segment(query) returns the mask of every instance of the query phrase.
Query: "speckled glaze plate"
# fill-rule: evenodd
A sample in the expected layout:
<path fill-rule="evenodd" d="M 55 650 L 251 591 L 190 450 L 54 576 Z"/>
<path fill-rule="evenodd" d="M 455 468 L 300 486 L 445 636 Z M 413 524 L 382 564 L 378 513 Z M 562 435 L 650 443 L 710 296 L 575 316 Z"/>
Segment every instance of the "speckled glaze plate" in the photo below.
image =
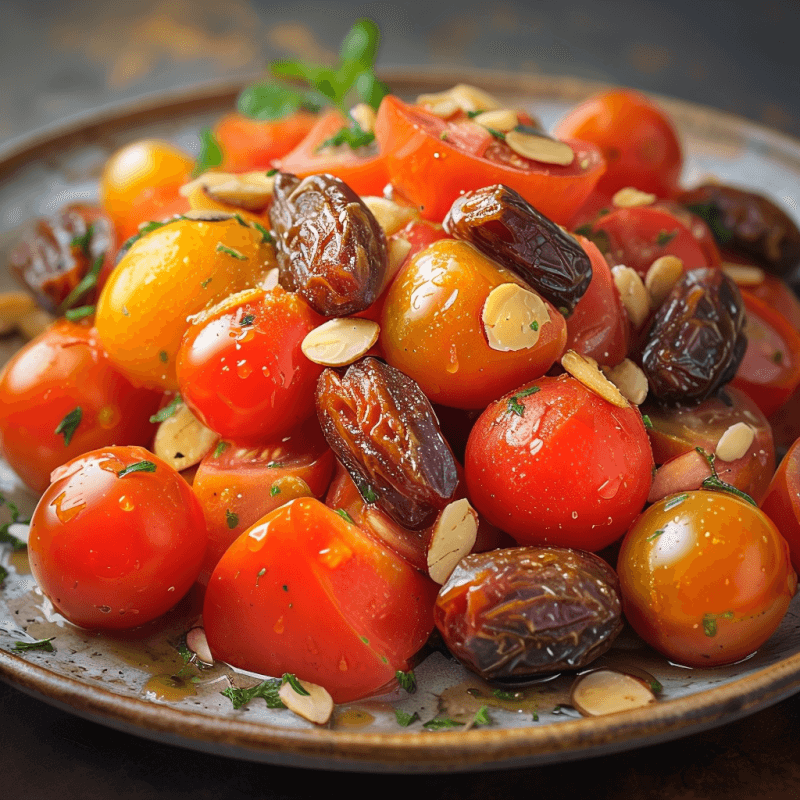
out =
<path fill-rule="evenodd" d="M 756 655 L 734 666 L 693 671 L 671 665 L 629 633 L 624 633 L 600 663 L 645 668 L 664 685 L 658 702 L 646 708 L 599 718 L 581 718 L 567 706 L 573 676 L 563 675 L 528 688 L 512 701 L 496 698 L 487 686 L 435 651 L 416 668 L 419 687 L 415 694 L 399 693 L 338 707 L 328 727 L 318 728 L 285 710 L 270 710 L 259 700 L 236 711 L 220 691 L 230 684 L 253 685 L 257 680 L 220 664 L 207 671 L 185 670 L 176 646 L 198 612 L 190 596 L 163 620 L 122 637 L 80 630 L 64 622 L 40 593 L 28 573 L 24 556 L 3 550 L 0 557 L 11 573 L 0 596 L 0 677 L 36 697 L 97 722 L 163 742 L 222 755 L 284 765 L 360 771 L 422 772 L 489 769 L 564 761 L 660 742 L 729 722 L 777 702 L 800 690 L 800 598 L 796 598 L 778 631 Z M 217 85 L 113 108 L 0 146 L 0 261 L 15 240 L 15 228 L 35 215 L 50 213 L 72 200 L 96 200 L 98 178 L 104 159 L 119 145 L 144 136 L 164 136 L 189 149 L 197 147 L 196 131 L 233 105 L 237 87 Z M 767 193 L 797 219 L 800 199 L 800 143 L 736 117 L 685 103 L 663 100 L 685 139 L 685 182 L 689 186 L 708 174 Z M 466 81 L 479 85 L 511 104 L 530 108 L 549 126 L 568 108 L 600 87 L 573 79 L 486 73 L 432 73 L 393 72 L 383 76 L 398 94 L 409 96 Z M 488 707 L 491 725 L 432 732 L 423 729 L 419 721 L 403 729 L 393 711 L 417 712 L 422 722 L 440 713 L 468 720 L 482 704 Z M 35 503 L 7 467 L 0 465 L 0 491 L 30 511 Z M 15 642 L 53 636 L 54 652 L 14 652 Z M 6 357 L 20 342 L 5 342 L 0 357 Z"/>

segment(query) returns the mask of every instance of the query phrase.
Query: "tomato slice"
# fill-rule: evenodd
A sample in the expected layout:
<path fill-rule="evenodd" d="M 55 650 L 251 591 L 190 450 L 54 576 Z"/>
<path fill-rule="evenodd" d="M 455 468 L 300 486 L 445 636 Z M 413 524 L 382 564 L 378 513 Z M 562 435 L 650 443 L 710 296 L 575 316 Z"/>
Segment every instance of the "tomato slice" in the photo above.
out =
<path fill-rule="evenodd" d="M 406 104 L 394 96 L 386 96 L 379 109 L 375 132 L 386 161 L 391 181 L 401 194 L 417 205 L 423 218 L 442 221 L 454 200 L 463 192 L 501 183 L 515 190 L 543 214 L 564 225 L 587 198 L 605 169 L 604 161 L 598 147 L 582 142 L 569 140 L 576 157 L 570 166 L 549 165 L 523 158 L 481 126 L 469 120 L 465 115 L 445 120 L 419 107 Z"/>
<path fill-rule="evenodd" d="M 761 505 L 762 509 L 776 525 L 787 542 L 791 553 L 791 559 L 795 570 L 800 569 L 800 438 L 791 447 L 779 466 L 769 485 L 766 495 Z"/>
<path fill-rule="evenodd" d="M 331 109 L 321 117 L 295 148 L 280 160 L 280 170 L 302 177 L 320 173 L 327 173 L 340 178 L 359 195 L 381 195 L 389 180 L 385 159 L 375 144 L 353 150 L 347 145 L 322 147 L 323 143 L 348 124 L 348 120 L 337 110 Z"/>

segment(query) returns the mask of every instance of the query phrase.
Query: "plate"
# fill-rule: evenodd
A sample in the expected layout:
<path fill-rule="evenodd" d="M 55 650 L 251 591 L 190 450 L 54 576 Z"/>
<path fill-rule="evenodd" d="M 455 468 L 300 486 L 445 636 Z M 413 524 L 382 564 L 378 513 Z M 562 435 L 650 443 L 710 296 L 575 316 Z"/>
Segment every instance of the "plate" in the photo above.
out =
<path fill-rule="evenodd" d="M 526 766 L 565 761 L 657 743 L 729 722 L 784 699 L 800 689 L 800 597 L 796 597 L 778 631 L 759 652 L 738 665 L 695 671 L 671 665 L 631 634 L 623 634 L 598 664 L 644 668 L 664 684 L 658 702 L 646 708 L 598 718 L 580 718 L 567 704 L 573 676 L 555 676 L 506 699 L 435 650 L 416 669 L 419 687 L 415 694 L 399 693 L 338 707 L 330 725 L 320 729 L 284 710 L 270 710 L 259 700 L 236 711 L 220 691 L 228 685 L 251 686 L 257 679 L 221 665 L 202 671 L 183 665 L 177 646 L 199 611 L 191 595 L 164 619 L 121 637 L 72 628 L 55 612 L 27 572 L 24 555 L 2 551 L 12 574 L 0 596 L 0 677 L 32 695 L 91 720 L 158 741 L 227 756 L 290 766 L 381 772 L 429 772 Z M 0 261 L 16 238 L 15 228 L 33 216 L 51 213 L 69 201 L 97 199 L 97 181 L 105 158 L 123 143 L 146 136 L 166 137 L 187 148 L 197 148 L 197 131 L 233 105 L 238 86 L 216 85 L 101 110 L 88 117 L 46 129 L 0 147 Z M 730 115 L 686 103 L 662 99 L 684 138 L 688 186 L 709 175 L 765 192 L 797 219 L 800 196 L 800 142 Z M 529 107 L 549 126 L 566 110 L 601 86 L 581 80 L 496 73 L 424 73 L 405 70 L 383 75 L 397 93 L 407 96 L 443 89 L 459 81 L 474 83 L 501 97 L 507 104 Z M 417 721 L 405 729 L 397 723 L 395 708 L 428 720 L 440 712 L 468 719 L 485 704 L 492 724 L 428 732 Z M 36 503 L 6 466 L 0 466 L 0 492 L 16 498 L 25 510 Z M 55 651 L 14 653 L 15 642 L 52 636 Z M 19 343 L 3 343 L 5 356 Z"/>

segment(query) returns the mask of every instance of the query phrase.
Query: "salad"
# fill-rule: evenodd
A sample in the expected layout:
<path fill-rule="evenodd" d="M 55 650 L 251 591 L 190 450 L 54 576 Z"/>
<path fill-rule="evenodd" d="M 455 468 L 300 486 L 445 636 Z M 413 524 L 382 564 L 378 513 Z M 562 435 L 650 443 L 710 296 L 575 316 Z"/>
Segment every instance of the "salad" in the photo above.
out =
<path fill-rule="evenodd" d="M 761 647 L 778 627 L 795 592 L 800 561 L 800 431 L 794 429 L 800 378 L 800 231 L 776 203 L 749 189 L 712 183 L 683 188 L 681 146 L 669 118 L 650 99 L 628 89 L 606 92 L 579 105 L 548 134 L 534 117 L 466 84 L 404 103 L 373 75 L 378 31 L 364 19 L 348 33 L 335 68 L 286 61 L 272 65 L 273 79 L 244 89 L 237 109 L 204 133 L 198 161 L 160 140 L 137 141 L 114 154 L 103 169 L 100 206 L 74 205 L 35 223 L 8 264 L 26 291 L 4 296 L 8 329 L 44 327 L 0 373 L 0 444 L 5 460 L 40 498 L 26 541 L 34 578 L 55 609 L 77 627 L 113 631 L 137 629 L 166 613 L 191 590 L 202 595 L 202 616 L 179 644 L 189 661 L 200 666 L 222 661 L 266 678 L 254 686 L 225 690 L 236 706 L 258 696 L 323 725 L 335 705 L 414 685 L 414 667 L 430 647 L 441 649 L 502 692 L 562 671 L 579 673 L 570 702 L 587 716 L 654 702 L 658 683 L 651 675 L 589 669 L 626 626 L 673 663 L 703 668 L 737 662 Z M 13 547 L 26 526 L 12 506 L 2 537 Z"/>

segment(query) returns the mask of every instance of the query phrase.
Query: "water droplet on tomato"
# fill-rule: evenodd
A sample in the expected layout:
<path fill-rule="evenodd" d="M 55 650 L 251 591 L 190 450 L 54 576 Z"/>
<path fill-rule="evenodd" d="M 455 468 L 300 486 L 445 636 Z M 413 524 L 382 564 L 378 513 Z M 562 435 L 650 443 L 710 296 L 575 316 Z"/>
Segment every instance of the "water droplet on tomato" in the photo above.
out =
<path fill-rule="evenodd" d="M 125 494 L 119 497 L 118 503 L 120 507 L 123 511 L 131 511 L 135 509 L 135 504 Z"/>
<path fill-rule="evenodd" d="M 248 364 L 246 360 L 242 360 L 237 363 L 237 374 L 241 379 L 245 379 L 249 377 L 253 370 L 253 368 Z"/>
<path fill-rule="evenodd" d="M 613 499 L 616 495 L 621 485 L 624 478 L 623 474 L 618 474 L 617 476 L 609 478 L 598 488 L 598 493 L 601 498 L 606 499 Z"/>
<path fill-rule="evenodd" d="M 112 427 L 118 423 L 120 416 L 119 410 L 116 407 L 108 405 L 101 408 L 96 417 L 98 424 L 102 427 L 107 429 Z"/>
<path fill-rule="evenodd" d="M 273 629 L 275 633 L 279 635 L 284 632 L 284 618 L 285 617 L 281 616 L 274 625 Z"/>
<path fill-rule="evenodd" d="M 68 508 L 63 508 L 63 504 L 66 496 L 66 492 L 62 492 L 51 502 L 50 506 L 55 509 L 56 514 L 59 520 L 62 524 L 66 524 L 73 519 L 86 507 L 86 503 L 82 502 Z"/>

